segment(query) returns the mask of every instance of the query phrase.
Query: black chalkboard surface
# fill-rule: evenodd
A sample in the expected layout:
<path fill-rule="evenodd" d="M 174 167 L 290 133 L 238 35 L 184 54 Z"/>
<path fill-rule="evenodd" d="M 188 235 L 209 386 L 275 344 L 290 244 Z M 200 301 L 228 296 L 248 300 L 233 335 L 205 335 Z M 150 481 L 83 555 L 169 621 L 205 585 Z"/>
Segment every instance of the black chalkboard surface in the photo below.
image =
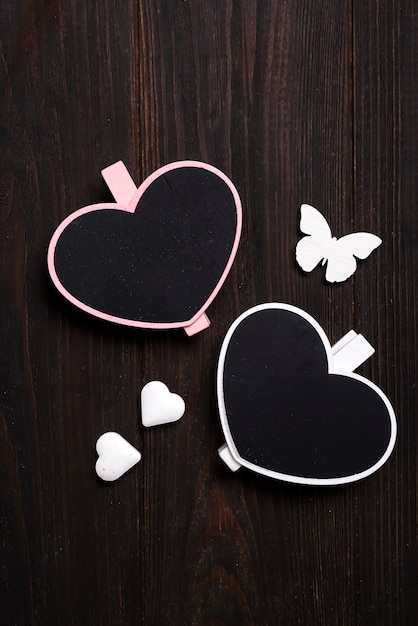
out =
<path fill-rule="evenodd" d="M 225 279 L 234 257 L 239 239 L 241 219 L 241 207 L 238 193 L 229 179 L 221 172 L 210 165 L 193 161 L 172 163 L 158 170 L 143 183 L 127 206 L 120 204 L 100 204 L 86 207 L 73 214 L 62 223 L 51 240 L 48 258 L 51 277 L 62 294 L 81 309 L 104 319 L 126 325 L 154 328 L 188 327 L 201 317 Z"/>
<path fill-rule="evenodd" d="M 229 450 L 238 463 L 263 474 L 291 482 L 322 485 L 352 482 L 371 474 L 385 462 L 393 448 L 396 435 L 396 422 L 393 410 L 386 396 L 370 381 L 354 373 L 334 371 L 331 347 L 322 329 L 306 312 L 289 305 L 274 303 L 254 307 L 237 319 L 230 329 L 223 343 L 218 368 L 218 399 L 221 421 Z"/>

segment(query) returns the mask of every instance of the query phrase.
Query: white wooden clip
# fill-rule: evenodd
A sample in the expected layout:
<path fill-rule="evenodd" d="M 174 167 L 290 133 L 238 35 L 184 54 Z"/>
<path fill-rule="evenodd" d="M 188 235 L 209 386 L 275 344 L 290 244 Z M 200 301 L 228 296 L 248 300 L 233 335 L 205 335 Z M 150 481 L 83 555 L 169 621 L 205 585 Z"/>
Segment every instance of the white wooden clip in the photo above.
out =
<path fill-rule="evenodd" d="M 332 346 L 333 362 L 334 370 L 352 372 L 373 355 L 375 351 L 369 342 L 365 339 L 363 335 L 357 333 L 353 330 L 351 330 Z"/>

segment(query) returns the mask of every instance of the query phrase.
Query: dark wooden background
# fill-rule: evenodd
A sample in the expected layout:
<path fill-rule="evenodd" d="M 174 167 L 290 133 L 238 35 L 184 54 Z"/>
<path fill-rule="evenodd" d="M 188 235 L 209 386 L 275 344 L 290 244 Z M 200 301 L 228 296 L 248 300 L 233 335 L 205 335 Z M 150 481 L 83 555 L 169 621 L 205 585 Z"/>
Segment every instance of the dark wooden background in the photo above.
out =
<path fill-rule="evenodd" d="M 1 484 L 0 623 L 7 625 L 284 625 L 401 625 L 418 623 L 417 437 L 418 173 L 417 2 L 413 0 L 130 0 L 115 2 L 100 0 L 3 0 L 1 5 L 0 350 L 0 468 Z M 232 321 L 248 307 L 267 301 L 284 301 L 304 308 L 321 323 L 333 343 L 352 327 L 366 336 L 377 352 L 359 371 L 383 388 L 396 410 L 400 433 L 394 453 L 382 470 L 360 483 L 338 488 L 304 488 L 282 484 L 245 471 L 232 474 L 216 455 L 222 439 L 215 393 L 216 362 L 222 340 Z M 99 170 L 122 158 L 138 183 L 159 166 L 184 157 L 206 161 L 227 172 L 240 192 L 244 213 L 242 240 L 233 270 L 209 311 L 212 327 L 190 339 L 182 331 L 156 332 L 125 329 L 91 319 L 64 302 L 51 285 L 46 271 L 46 249 L 57 223 L 81 206 L 110 199 Z M 325 214 L 336 236 L 361 228 L 380 235 L 384 242 L 347 283 L 326 286 L 320 268 L 305 276 L 293 262 L 298 237 L 299 205 L 308 201 Z M 142 462 L 113 485 L 95 478 L 95 443 L 100 433 L 114 428 L 142 450 Z M 186 398 L 187 413 L 178 424 L 146 430 L 141 427 L 138 400 L 141 387 L 156 378 Z"/>

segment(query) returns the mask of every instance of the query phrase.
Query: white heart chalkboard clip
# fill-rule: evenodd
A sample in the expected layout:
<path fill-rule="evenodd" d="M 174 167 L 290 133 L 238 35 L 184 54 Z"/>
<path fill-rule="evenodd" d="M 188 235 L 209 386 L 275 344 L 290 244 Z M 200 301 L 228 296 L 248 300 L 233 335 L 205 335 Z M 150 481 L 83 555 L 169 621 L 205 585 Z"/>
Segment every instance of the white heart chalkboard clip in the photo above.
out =
<path fill-rule="evenodd" d="M 219 456 L 234 473 L 242 466 L 267 476 L 288 482 L 311 485 L 333 485 L 353 482 L 371 474 L 384 464 L 393 449 L 396 437 L 396 421 L 393 409 L 383 392 L 369 380 L 353 372 L 374 353 L 374 349 L 364 337 L 352 330 L 331 347 L 324 332 L 314 319 L 305 312 L 291 305 L 272 303 L 254 307 L 240 316 L 229 329 L 222 346 L 219 360 L 217 382 L 219 414 L 226 441 L 218 450 Z"/>
<path fill-rule="evenodd" d="M 348 372 L 352 372 L 373 355 L 375 351 L 369 342 L 365 339 L 363 335 L 357 333 L 353 330 L 351 330 L 332 346 L 332 352 L 334 359 L 334 366 L 336 370 Z M 238 471 L 241 465 L 225 442 L 218 450 L 219 455 L 232 471 Z"/>

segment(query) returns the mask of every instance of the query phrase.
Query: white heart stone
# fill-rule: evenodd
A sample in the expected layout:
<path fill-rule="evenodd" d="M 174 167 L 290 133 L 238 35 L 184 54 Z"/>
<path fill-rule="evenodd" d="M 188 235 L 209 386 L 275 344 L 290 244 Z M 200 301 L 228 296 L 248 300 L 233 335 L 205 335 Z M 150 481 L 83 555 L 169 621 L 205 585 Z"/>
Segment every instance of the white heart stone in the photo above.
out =
<path fill-rule="evenodd" d="M 160 381 L 151 381 L 144 386 L 141 393 L 141 404 L 142 424 L 147 427 L 174 422 L 180 419 L 183 415 L 185 411 L 185 402 L 181 396 L 171 392 L 165 384 Z"/>
<path fill-rule="evenodd" d="M 119 478 L 141 460 L 141 453 L 135 448 L 119 434 L 115 432 L 109 431 L 100 436 L 96 444 L 96 450 L 99 456 L 95 467 L 97 475 L 104 481 L 113 481 Z"/>

